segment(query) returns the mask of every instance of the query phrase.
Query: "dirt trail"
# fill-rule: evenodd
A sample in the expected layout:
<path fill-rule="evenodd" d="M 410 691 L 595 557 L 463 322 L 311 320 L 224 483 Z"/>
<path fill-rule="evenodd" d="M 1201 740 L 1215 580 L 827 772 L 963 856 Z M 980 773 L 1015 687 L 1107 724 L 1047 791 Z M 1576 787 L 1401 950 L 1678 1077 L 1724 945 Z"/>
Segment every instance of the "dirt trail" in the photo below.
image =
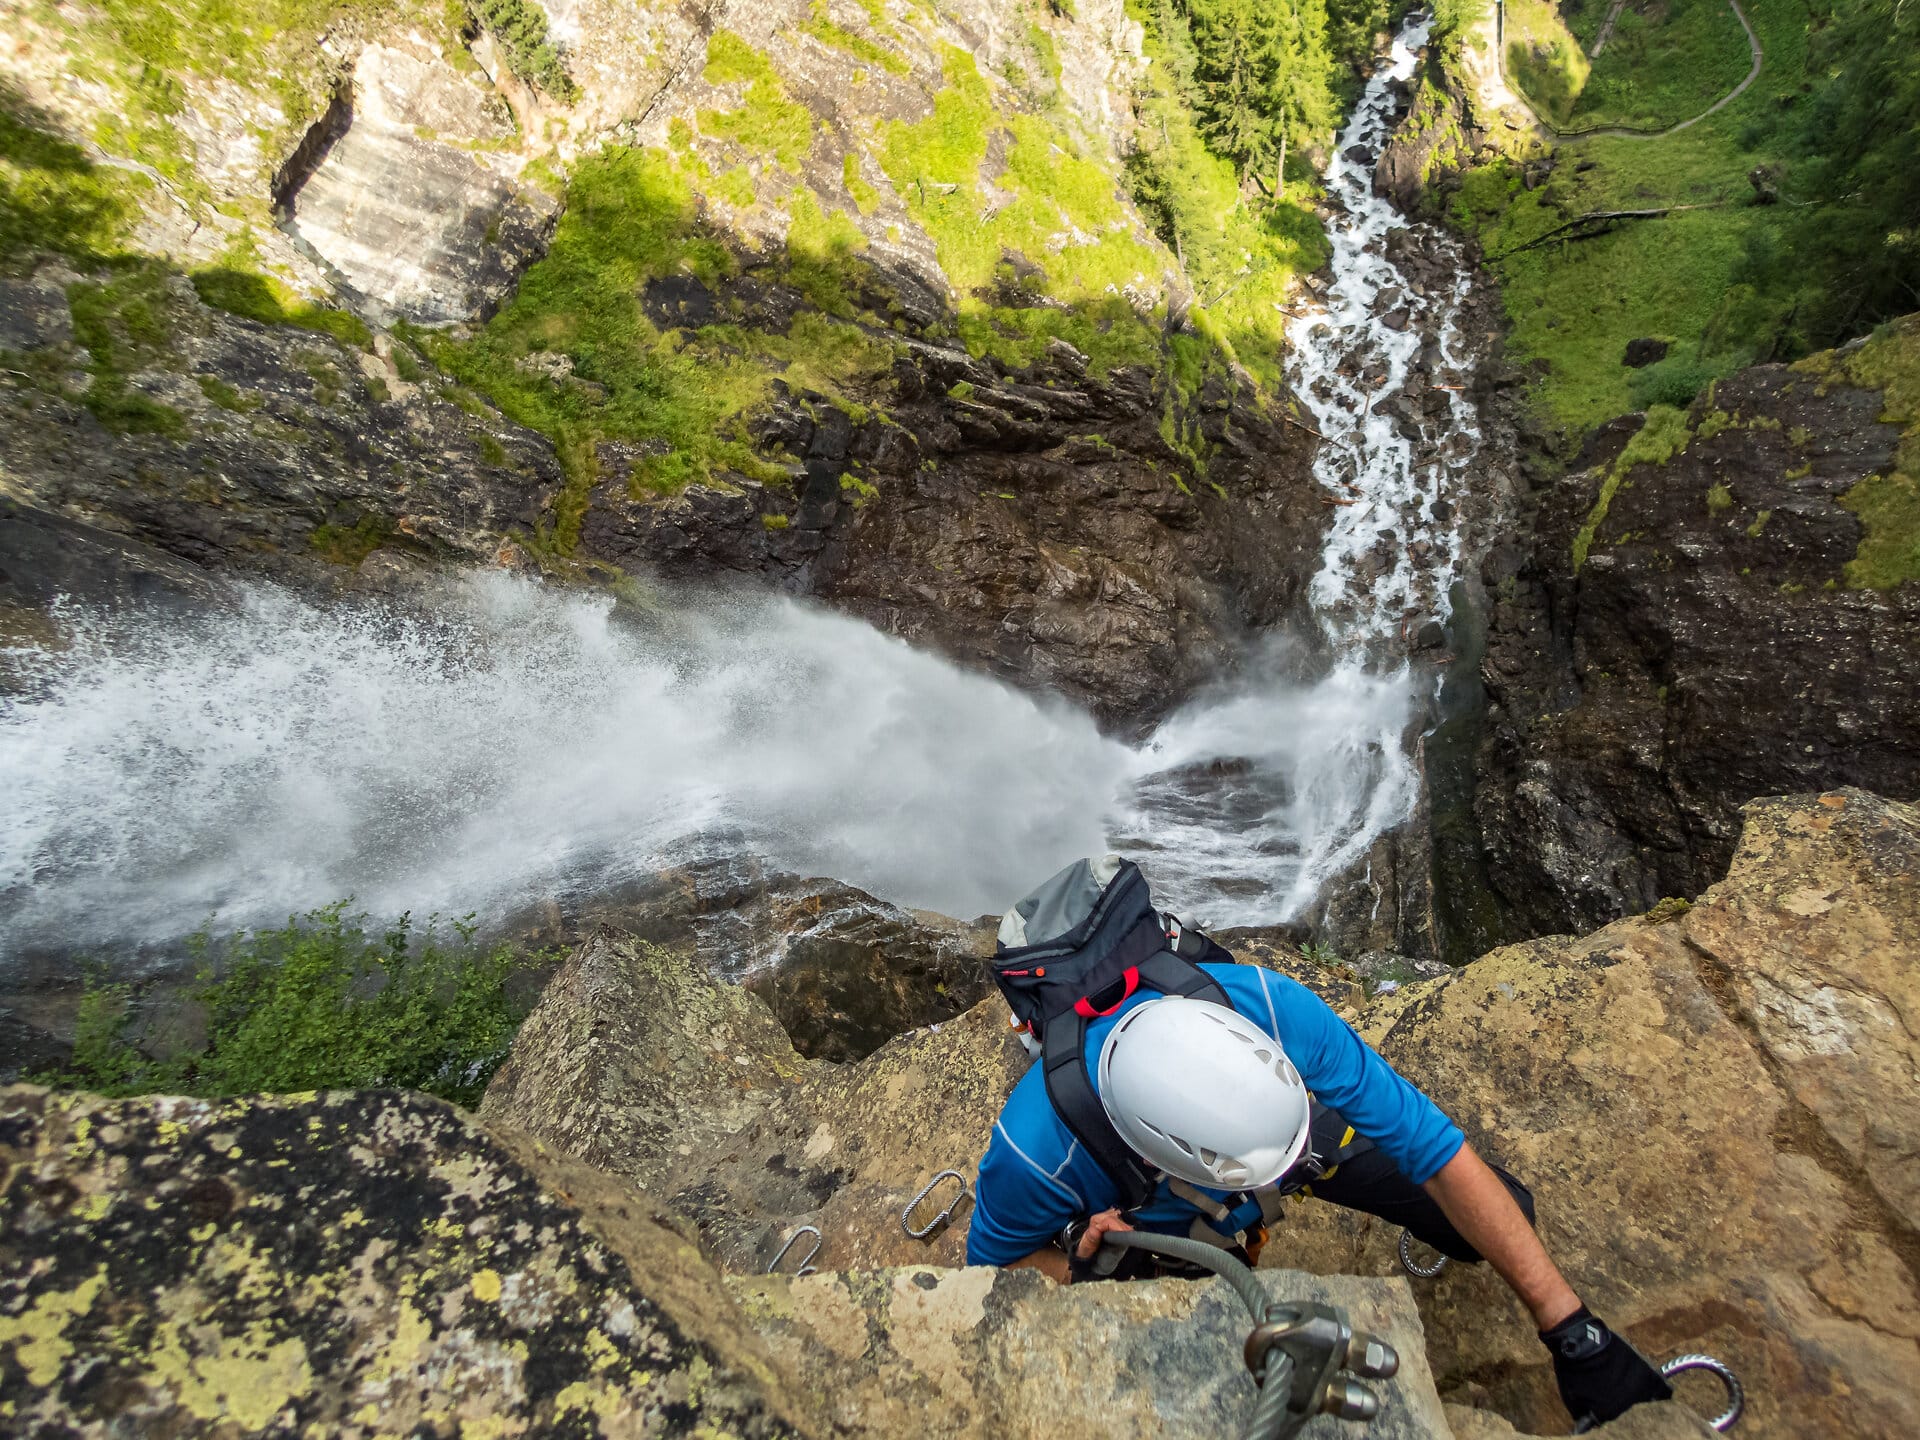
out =
<path fill-rule="evenodd" d="M 1593 44 L 1588 52 L 1589 58 L 1597 58 L 1602 52 L 1609 41 L 1618 20 L 1628 0 L 1613 0 L 1613 1 Z"/>
<path fill-rule="evenodd" d="M 1710 117 L 1740 97 L 1760 75 L 1764 62 L 1763 45 L 1738 0 L 1727 1 L 1749 40 L 1751 62 L 1749 72 L 1731 91 L 1697 114 L 1656 132 L 1622 127 L 1604 127 L 1582 130 L 1564 130 L 1544 119 L 1524 96 L 1505 79 L 1503 5 L 1497 3 L 1476 28 L 1487 34 L 1494 57 L 1493 71 L 1499 80 L 1499 88 L 1531 116 L 1538 128 L 1562 141 L 1607 138 L 1655 140 L 1671 136 Z M 1615 0 L 1591 54 L 1598 55 L 1611 34 L 1613 25 L 1624 5 L 1624 0 Z"/>

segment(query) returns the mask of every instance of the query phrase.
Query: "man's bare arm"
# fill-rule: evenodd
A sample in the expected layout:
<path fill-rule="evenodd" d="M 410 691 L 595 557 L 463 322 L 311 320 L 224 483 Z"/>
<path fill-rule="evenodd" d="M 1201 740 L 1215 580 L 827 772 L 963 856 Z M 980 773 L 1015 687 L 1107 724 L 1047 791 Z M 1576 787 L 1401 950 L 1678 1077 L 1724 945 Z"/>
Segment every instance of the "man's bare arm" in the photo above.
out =
<path fill-rule="evenodd" d="M 1489 1262 L 1531 1311 L 1540 1331 L 1550 1330 L 1578 1310 L 1581 1303 L 1555 1265 L 1505 1185 L 1469 1146 L 1465 1144 L 1424 1186 L 1460 1234 Z"/>

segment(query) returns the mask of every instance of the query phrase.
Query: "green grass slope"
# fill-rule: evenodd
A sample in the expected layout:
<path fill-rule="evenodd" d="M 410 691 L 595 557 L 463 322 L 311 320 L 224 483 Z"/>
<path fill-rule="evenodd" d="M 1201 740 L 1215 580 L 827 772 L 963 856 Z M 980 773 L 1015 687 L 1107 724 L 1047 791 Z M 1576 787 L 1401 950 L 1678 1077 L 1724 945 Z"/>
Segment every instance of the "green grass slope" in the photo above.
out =
<path fill-rule="evenodd" d="M 1534 395 L 1543 416 L 1572 443 L 1587 429 L 1617 414 L 1653 403 L 1684 404 L 1707 380 L 1786 347 L 1780 321 L 1793 302 L 1786 286 L 1749 281 L 1750 256 L 1780 243 L 1789 210 L 1756 204 L 1750 171 L 1787 163 L 1789 145 L 1778 118 L 1799 99 L 1807 82 L 1806 13 L 1797 0 L 1751 0 L 1750 13 L 1768 57 L 1762 80 L 1725 110 L 1694 127 L 1660 139 L 1596 137 L 1562 144 L 1552 179 L 1530 192 L 1522 186 L 1520 163 L 1505 159 L 1465 175 L 1451 201 L 1451 218 L 1478 237 L 1501 283 L 1512 328 L 1509 353 L 1544 370 Z M 1694 207 L 1657 220 L 1626 222 L 1600 237 L 1520 249 L 1574 217 L 1594 211 Z M 1626 343 L 1640 336 L 1666 339 L 1673 347 L 1668 361 L 1643 372 L 1622 365 Z"/>

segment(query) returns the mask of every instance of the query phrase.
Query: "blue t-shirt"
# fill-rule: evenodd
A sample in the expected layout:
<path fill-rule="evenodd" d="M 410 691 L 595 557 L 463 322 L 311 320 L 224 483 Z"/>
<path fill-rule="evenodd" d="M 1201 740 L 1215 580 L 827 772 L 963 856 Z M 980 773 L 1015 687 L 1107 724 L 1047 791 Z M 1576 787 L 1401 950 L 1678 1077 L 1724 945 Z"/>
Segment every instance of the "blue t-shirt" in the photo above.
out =
<path fill-rule="evenodd" d="M 1463 1134 L 1423 1093 L 1401 1077 L 1314 993 L 1289 978 L 1248 964 L 1206 964 L 1201 967 L 1222 985 L 1241 1015 L 1278 1040 L 1316 1098 L 1337 1110 L 1416 1184 L 1424 1183 L 1454 1156 L 1464 1142 Z M 968 1263 L 1006 1266 L 1050 1244 L 1067 1223 L 1116 1206 L 1120 1192 L 1059 1118 L 1045 1090 L 1044 1067 L 1036 1063 L 1017 1084 L 1002 1110 L 981 1163 L 967 1249 Z M 1185 1233 L 1199 1210 L 1168 1192 L 1164 1184 L 1130 1219 L 1141 1228 Z M 1097 1089 L 1097 1060 L 1107 1035 L 1125 1013 L 1158 995 L 1141 990 L 1110 1015 L 1087 1024 L 1086 1063 Z M 1258 1218 L 1257 1202 L 1245 1202 L 1224 1228 L 1239 1229 Z M 1223 1202 L 1231 1192 L 1206 1191 Z"/>

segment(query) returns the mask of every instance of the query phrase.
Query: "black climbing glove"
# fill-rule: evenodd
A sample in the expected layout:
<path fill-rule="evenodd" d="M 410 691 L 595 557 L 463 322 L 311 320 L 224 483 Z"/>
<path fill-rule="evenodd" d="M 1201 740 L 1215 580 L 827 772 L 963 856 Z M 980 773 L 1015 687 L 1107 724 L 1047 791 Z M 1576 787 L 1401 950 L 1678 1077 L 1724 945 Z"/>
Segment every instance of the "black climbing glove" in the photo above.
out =
<path fill-rule="evenodd" d="M 1638 1403 L 1671 1399 L 1674 1391 L 1658 1371 L 1625 1340 L 1615 1334 L 1583 1305 L 1569 1318 L 1539 1336 L 1553 1355 L 1553 1365 L 1560 1394 L 1576 1425 L 1575 1434 L 1612 1420 Z"/>

